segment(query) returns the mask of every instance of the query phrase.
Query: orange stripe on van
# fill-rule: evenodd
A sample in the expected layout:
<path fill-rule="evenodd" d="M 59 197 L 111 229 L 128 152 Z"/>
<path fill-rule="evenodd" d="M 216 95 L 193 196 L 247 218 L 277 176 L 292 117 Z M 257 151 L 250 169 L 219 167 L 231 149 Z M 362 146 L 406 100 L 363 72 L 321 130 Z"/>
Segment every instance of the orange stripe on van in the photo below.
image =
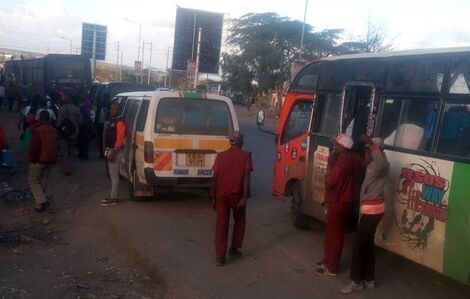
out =
<path fill-rule="evenodd" d="M 165 171 L 172 170 L 172 152 L 159 152 L 155 154 L 154 165 L 154 169 L 158 171 Z"/>
<path fill-rule="evenodd" d="M 160 138 L 155 138 L 154 141 L 154 147 L 157 148 L 178 149 L 193 149 L 193 141 L 190 139 L 180 139 Z"/>
<path fill-rule="evenodd" d="M 230 144 L 228 140 L 200 140 L 199 143 L 199 149 L 206 149 L 221 150 L 225 150 L 229 148 L 230 146 Z"/>
<path fill-rule="evenodd" d="M 135 138 L 135 144 L 137 145 L 144 146 L 144 136 L 142 135 L 136 135 Z"/>

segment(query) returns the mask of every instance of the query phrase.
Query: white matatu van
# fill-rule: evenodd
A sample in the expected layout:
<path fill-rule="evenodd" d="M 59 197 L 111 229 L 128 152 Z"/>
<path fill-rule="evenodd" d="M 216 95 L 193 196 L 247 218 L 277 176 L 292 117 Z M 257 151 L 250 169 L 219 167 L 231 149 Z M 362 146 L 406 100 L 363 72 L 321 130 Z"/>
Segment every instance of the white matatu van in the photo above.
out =
<path fill-rule="evenodd" d="M 218 152 L 225 150 L 230 146 L 228 137 L 231 132 L 239 129 L 236 115 L 231 100 L 223 96 L 202 93 L 167 91 L 143 91 L 118 94 L 114 100 L 120 102 L 123 108 L 123 115 L 128 123 L 128 132 L 124 153 L 120 161 L 120 174 L 130 182 L 130 197 L 135 200 L 153 196 L 158 189 L 171 188 L 198 188 L 207 189 L 211 186 L 212 172 L 211 168 Z"/>

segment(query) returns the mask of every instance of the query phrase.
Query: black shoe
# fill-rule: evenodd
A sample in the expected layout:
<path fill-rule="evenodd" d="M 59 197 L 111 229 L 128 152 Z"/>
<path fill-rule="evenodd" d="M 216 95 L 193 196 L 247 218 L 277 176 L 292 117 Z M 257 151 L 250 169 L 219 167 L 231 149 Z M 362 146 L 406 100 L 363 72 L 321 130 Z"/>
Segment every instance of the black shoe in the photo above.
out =
<path fill-rule="evenodd" d="M 113 199 L 106 199 L 108 200 L 104 200 L 101 202 L 101 206 L 103 207 L 112 205 L 116 205 L 117 204 L 117 200 Z"/>
<path fill-rule="evenodd" d="M 72 174 L 72 172 L 65 172 L 64 175 L 67 176 L 71 176 Z"/>
<path fill-rule="evenodd" d="M 242 252 L 236 248 L 232 247 L 229 251 L 229 255 L 232 257 L 238 258 L 242 256 Z"/>
<path fill-rule="evenodd" d="M 47 201 L 43 203 L 42 203 L 39 208 L 35 208 L 35 210 L 38 214 L 39 213 L 46 211 L 48 209 L 50 209 L 50 203 L 51 202 Z"/>
<path fill-rule="evenodd" d="M 223 266 L 225 263 L 225 257 L 217 257 L 216 260 L 216 266 Z"/>

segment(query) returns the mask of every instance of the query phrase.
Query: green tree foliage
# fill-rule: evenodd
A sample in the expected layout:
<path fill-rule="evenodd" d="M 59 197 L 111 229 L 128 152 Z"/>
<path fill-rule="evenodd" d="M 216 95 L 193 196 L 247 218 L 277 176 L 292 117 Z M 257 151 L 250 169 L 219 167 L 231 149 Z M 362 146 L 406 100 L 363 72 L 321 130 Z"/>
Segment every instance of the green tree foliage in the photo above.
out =
<path fill-rule="evenodd" d="M 221 67 L 223 74 L 223 78 L 233 90 L 249 93 L 254 89 L 252 83 L 256 82 L 256 92 L 262 92 L 279 88 L 290 76 L 290 68 L 293 61 L 299 58 L 301 34 L 303 23 L 299 21 L 280 16 L 275 13 L 269 12 L 267 13 L 251 13 L 230 21 L 227 43 L 233 49 L 231 53 L 223 55 Z M 380 28 L 370 26 L 366 37 L 353 42 L 339 43 L 343 33 L 343 29 L 328 29 L 316 32 L 311 25 L 305 23 L 304 43 L 302 53 L 302 58 L 308 61 L 331 55 L 365 52 L 373 52 L 387 50 L 382 46 L 384 37 Z"/>

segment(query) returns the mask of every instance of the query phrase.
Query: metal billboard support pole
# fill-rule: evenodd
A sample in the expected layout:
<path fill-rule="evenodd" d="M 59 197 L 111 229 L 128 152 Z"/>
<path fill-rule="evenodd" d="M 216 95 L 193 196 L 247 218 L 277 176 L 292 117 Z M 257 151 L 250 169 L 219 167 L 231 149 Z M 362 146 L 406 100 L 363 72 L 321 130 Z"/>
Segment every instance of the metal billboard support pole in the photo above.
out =
<path fill-rule="evenodd" d="M 197 87 L 198 73 L 199 71 L 200 55 L 201 41 L 202 29 L 203 28 L 199 27 L 198 32 L 197 52 L 196 63 L 196 69 L 194 79 L 193 88 L 195 91 Z"/>
<path fill-rule="evenodd" d="M 143 77 L 144 61 L 144 51 L 145 41 L 143 41 L 142 44 L 142 60 L 141 65 L 140 80 L 141 85 L 143 82 Z"/>
<path fill-rule="evenodd" d="M 152 42 L 150 42 L 150 53 L 149 62 L 148 77 L 147 84 L 150 85 L 150 74 L 151 70 L 152 56 Z"/>
<path fill-rule="evenodd" d="M 95 78 L 96 66 L 96 30 L 94 30 L 93 33 L 93 42 L 92 57 L 93 65 L 92 72 L 92 76 L 93 80 Z"/>

